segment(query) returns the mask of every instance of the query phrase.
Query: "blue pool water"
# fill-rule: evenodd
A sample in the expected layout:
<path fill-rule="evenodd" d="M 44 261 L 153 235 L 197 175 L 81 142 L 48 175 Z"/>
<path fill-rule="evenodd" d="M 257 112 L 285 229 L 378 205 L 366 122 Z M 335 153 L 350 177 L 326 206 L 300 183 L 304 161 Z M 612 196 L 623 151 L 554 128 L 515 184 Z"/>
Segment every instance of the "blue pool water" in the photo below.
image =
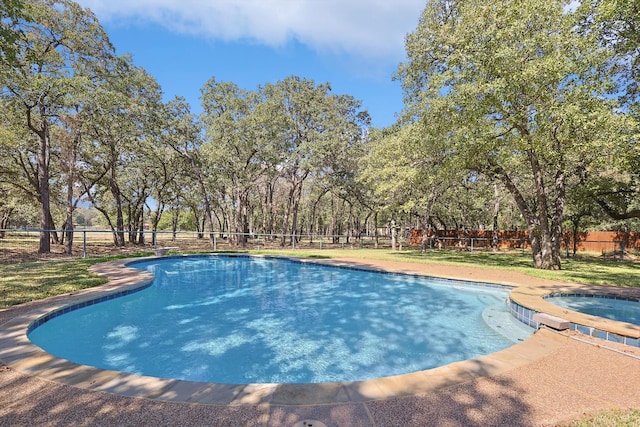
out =
<path fill-rule="evenodd" d="M 498 332 L 509 330 L 518 322 L 509 315 L 505 303 L 509 290 L 465 285 L 460 282 L 322 266 L 275 258 L 222 256 L 153 259 L 129 265 L 153 272 L 156 277 L 152 285 L 138 292 L 75 310 L 53 318 L 32 330 L 28 335 L 31 341 L 53 355 L 90 366 L 158 377 L 222 383 L 310 383 L 362 380 L 423 370 L 501 350 L 515 342 Z"/>
<path fill-rule="evenodd" d="M 640 325 L 640 302 L 632 300 L 610 298 L 599 296 L 577 295 L 571 295 L 569 296 L 553 296 L 546 299 L 547 301 L 568 309 L 613 320 L 631 323 Z"/>

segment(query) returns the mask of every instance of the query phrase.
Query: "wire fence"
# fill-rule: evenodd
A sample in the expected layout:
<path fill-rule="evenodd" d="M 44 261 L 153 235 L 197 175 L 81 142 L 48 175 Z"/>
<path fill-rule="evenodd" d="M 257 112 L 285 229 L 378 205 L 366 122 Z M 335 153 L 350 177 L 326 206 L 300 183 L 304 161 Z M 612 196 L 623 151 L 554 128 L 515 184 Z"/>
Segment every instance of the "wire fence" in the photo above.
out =
<path fill-rule="evenodd" d="M 351 249 L 392 249 L 392 240 L 390 235 L 362 235 L 256 234 L 216 233 L 187 231 L 152 231 L 136 232 L 122 231 L 118 232 L 125 245 L 116 244 L 116 233 L 109 230 L 77 229 L 70 232 L 73 234 L 70 257 L 89 257 L 149 252 L 159 254 L 203 251 L 281 249 L 296 250 Z M 474 252 L 483 251 L 520 253 L 524 256 L 530 253 L 529 241 L 524 238 L 434 237 L 423 242 L 401 234 L 397 239 L 396 248 L 400 250 L 452 250 Z M 6 229 L 0 231 L 0 255 L 8 256 L 24 254 L 37 254 L 39 247 L 40 229 Z M 50 230 L 51 254 L 64 254 L 69 232 L 62 230 Z M 624 248 L 619 241 L 596 241 L 597 245 L 590 245 L 600 248 L 598 252 L 615 254 L 619 252 L 624 256 Z M 563 252 L 568 258 L 573 252 L 572 246 L 563 244 Z"/>

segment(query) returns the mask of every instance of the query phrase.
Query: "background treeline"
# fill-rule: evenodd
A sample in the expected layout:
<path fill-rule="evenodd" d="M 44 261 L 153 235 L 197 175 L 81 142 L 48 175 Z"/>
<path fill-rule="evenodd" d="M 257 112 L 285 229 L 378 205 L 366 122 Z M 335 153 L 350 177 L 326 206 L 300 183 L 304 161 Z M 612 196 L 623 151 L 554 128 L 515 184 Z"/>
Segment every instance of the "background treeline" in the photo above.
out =
<path fill-rule="evenodd" d="M 0 193 L 0 228 L 34 224 L 41 229 L 39 252 L 49 252 L 52 243 L 64 243 L 70 252 L 74 233 L 50 233 L 55 229 L 72 230 L 77 224 L 110 227 L 115 245 L 144 242 L 143 229 L 200 230 L 206 238 L 214 232 L 232 233 L 235 245 L 242 246 L 251 233 L 273 233 L 291 239 L 300 234 L 347 235 L 373 234 L 392 223 L 404 228 L 441 229 L 527 230 L 536 267 L 559 268 L 562 230 L 637 230 L 640 213 L 639 80 L 640 74 L 640 1 L 585 0 L 579 4 L 546 0 L 485 2 L 429 0 L 414 32 L 406 37 L 407 58 L 395 76 L 403 85 L 406 106 L 395 126 L 375 130 L 360 102 L 349 95 L 333 94 L 330 85 L 294 76 L 250 90 L 211 78 L 201 89 L 202 114 L 195 115 L 182 97 L 165 101 L 157 81 L 127 55 L 118 55 L 93 13 L 68 0 L 5 0 L 0 7 Z"/>

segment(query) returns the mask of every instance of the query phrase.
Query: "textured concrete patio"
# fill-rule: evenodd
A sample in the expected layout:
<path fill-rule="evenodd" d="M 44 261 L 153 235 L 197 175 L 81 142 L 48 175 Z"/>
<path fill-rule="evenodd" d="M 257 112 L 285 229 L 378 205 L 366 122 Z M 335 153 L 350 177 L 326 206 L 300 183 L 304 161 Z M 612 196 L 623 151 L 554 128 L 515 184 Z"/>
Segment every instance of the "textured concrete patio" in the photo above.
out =
<path fill-rule="evenodd" d="M 554 425 L 606 408 L 640 408 L 640 350 L 587 337 L 543 329 L 524 342 L 493 354 L 417 373 L 360 382 L 307 385 L 224 385 L 153 378 L 96 369 L 54 358 L 31 344 L 26 338 L 26 329 L 30 323 L 53 309 L 144 284 L 151 279 L 148 273 L 123 267 L 122 261 L 96 266 L 96 272 L 110 276 L 110 283 L 98 288 L 14 307 L 0 312 L 0 400 L 0 425 L 36 425 L 41 426 L 82 425 L 136 425 L 295 426 L 306 420 L 317 420 L 327 426 L 428 426 L 506 425 L 511 426 Z M 485 269 L 344 259 L 331 262 L 397 271 L 496 283 L 518 286 L 527 304 L 548 304 L 539 296 L 561 288 L 586 289 L 578 285 L 542 281 L 517 273 Z M 640 334 L 640 328 L 591 317 L 599 328 L 610 328 Z M 550 313 L 570 317 L 575 314 L 566 311 Z"/>

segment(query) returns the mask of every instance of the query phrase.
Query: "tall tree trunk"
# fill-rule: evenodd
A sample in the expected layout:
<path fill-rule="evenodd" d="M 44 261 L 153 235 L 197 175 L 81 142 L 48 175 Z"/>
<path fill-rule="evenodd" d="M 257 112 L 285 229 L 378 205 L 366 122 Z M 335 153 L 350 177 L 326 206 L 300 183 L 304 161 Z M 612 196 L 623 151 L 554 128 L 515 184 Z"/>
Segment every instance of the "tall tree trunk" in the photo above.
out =
<path fill-rule="evenodd" d="M 345 201 L 342 199 L 338 199 L 338 202 L 333 194 L 331 200 L 331 233 L 333 236 L 333 243 L 339 243 L 340 237 L 343 232 L 344 219 L 345 211 Z"/>
<path fill-rule="evenodd" d="M 397 227 L 395 221 L 396 220 L 392 220 L 390 224 L 391 237 L 392 251 L 396 251 L 397 247 Z"/>
<path fill-rule="evenodd" d="M 205 216 L 203 220 L 202 228 L 202 232 L 206 231 L 205 230 L 204 219 L 206 219 L 209 224 L 209 237 L 210 245 L 213 249 L 215 242 L 214 229 L 214 221 L 209 194 L 206 187 L 205 183 L 202 177 L 203 176 L 194 158 L 191 157 L 190 160 L 198 182 L 203 199 L 205 212 Z"/>
<path fill-rule="evenodd" d="M 50 230 L 50 241 L 54 243 L 54 244 L 58 244 L 60 243 L 60 239 L 56 230 L 56 227 L 55 222 L 51 214 L 51 211 L 49 210 L 48 230 Z"/>
<path fill-rule="evenodd" d="M 375 248 L 377 249 L 379 244 L 379 240 L 378 221 L 378 211 L 376 211 L 374 215 L 374 224 L 375 244 Z"/>
<path fill-rule="evenodd" d="M 537 268 L 546 269 L 560 269 L 559 256 L 559 250 L 556 249 L 556 243 L 559 249 L 559 236 L 554 235 L 555 230 L 551 225 L 549 221 L 549 204 L 543 176 L 543 172 L 538 160 L 537 154 L 534 150 L 529 150 L 528 155 L 533 172 L 536 195 L 537 207 L 537 214 L 538 234 L 540 238 L 540 252 L 534 255 L 534 264 Z"/>
<path fill-rule="evenodd" d="M 536 212 L 532 211 L 527 204 L 523 196 L 513 181 L 503 168 L 490 159 L 491 172 L 503 183 L 512 196 L 526 223 L 532 252 L 534 267 L 542 269 L 560 269 L 560 261 L 559 256 L 554 256 L 554 240 L 549 223 L 549 213 L 546 193 L 542 176 L 542 170 L 538 162 L 537 156 L 535 152 L 529 150 L 529 158 L 534 176 L 534 183 L 536 194 Z"/>
<path fill-rule="evenodd" d="M 292 184 L 287 201 L 287 204 L 284 212 L 282 224 L 282 236 L 281 245 L 283 248 L 286 244 L 286 236 L 289 229 L 289 219 L 292 212 L 295 189 L 295 184 Z"/>
<path fill-rule="evenodd" d="M 248 199 L 245 191 L 237 190 L 236 202 L 235 223 L 235 232 L 236 234 L 235 239 L 236 245 L 243 248 L 246 247 L 247 239 L 246 233 L 248 232 L 248 220 L 247 209 Z"/>
<path fill-rule="evenodd" d="M 295 194 L 294 192 L 294 197 L 292 209 L 291 234 L 291 243 L 292 245 L 294 240 L 298 234 L 298 219 L 299 215 L 300 203 L 302 195 L 302 182 L 297 187 Z"/>
<path fill-rule="evenodd" d="M 50 233 L 51 227 L 50 218 L 51 214 L 50 207 L 50 175 L 49 171 L 50 157 L 50 143 L 49 124 L 46 118 L 47 115 L 44 107 L 40 107 L 40 112 L 41 118 L 40 129 L 35 128 L 32 124 L 31 119 L 31 110 L 27 110 L 29 127 L 38 135 L 38 152 L 37 156 L 38 174 L 38 188 L 40 203 L 40 227 L 39 246 L 38 253 L 50 253 Z"/>
<path fill-rule="evenodd" d="M 75 147 L 72 147 L 69 156 L 69 161 L 67 179 L 67 192 L 66 211 L 65 232 L 66 236 L 65 245 L 65 252 L 68 256 L 72 254 L 74 233 L 73 216 L 75 206 L 73 201 L 75 178 L 75 164 L 76 160 L 75 151 Z"/>
<path fill-rule="evenodd" d="M 318 234 L 321 230 L 317 226 L 316 228 L 317 207 L 320 201 L 328 191 L 328 189 L 324 189 L 321 193 L 316 199 L 313 203 L 310 215 L 309 224 L 310 243 L 313 243 L 313 235 L 317 230 Z"/>
<path fill-rule="evenodd" d="M 172 241 L 175 241 L 177 236 L 177 231 L 179 220 L 179 216 L 180 212 L 179 208 L 178 208 L 174 206 L 171 209 L 171 215 L 172 213 L 171 219 Z M 196 223 L 197 225 L 197 220 Z"/>
<path fill-rule="evenodd" d="M 552 228 L 551 228 L 553 240 L 553 261 L 554 269 L 561 269 L 561 244 L 563 235 L 562 224 L 564 220 L 564 212 L 566 200 L 566 184 L 564 159 L 562 156 L 554 178 L 555 192 L 554 208 L 552 218 Z M 561 152 L 560 148 L 556 147 L 556 152 Z M 559 146 L 559 141 L 556 141 Z"/>
<path fill-rule="evenodd" d="M 116 210 L 116 219 L 115 230 L 113 230 L 114 236 L 114 244 L 118 247 L 125 247 L 125 231 L 124 218 L 122 202 L 122 196 L 118 185 L 116 181 L 116 175 L 114 171 L 112 171 L 109 183 L 110 190 L 113 198 Z M 112 167 L 115 168 L 115 163 Z"/>
<path fill-rule="evenodd" d="M 111 230 L 114 234 L 114 244 L 118 247 L 125 247 L 125 231 L 122 194 L 119 187 L 117 179 L 117 172 L 118 154 L 116 150 L 115 143 L 112 143 L 110 147 L 109 186 L 114 202 L 116 210 L 116 219 L 115 230 Z"/>
<path fill-rule="evenodd" d="M 136 243 L 137 226 L 137 214 L 133 206 L 131 201 L 128 201 L 126 209 L 127 213 L 126 217 L 128 218 L 126 229 L 127 229 L 128 241 L 131 245 Z"/>
<path fill-rule="evenodd" d="M 262 232 L 270 235 L 274 233 L 275 216 L 274 197 L 275 185 L 271 182 L 266 182 L 265 186 L 264 205 L 263 209 Z"/>
<path fill-rule="evenodd" d="M 198 238 L 201 239 L 203 238 L 207 220 L 205 215 L 203 215 L 201 220 L 199 222 L 196 217 L 196 225 L 198 233 Z"/>
<path fill-rule="evenodd" d="M 426 208 L 423 224 L 421 224 L 422 231 L 421 246 L 421 252 L 425 254 L 428 243 L 430 247 L 431 231 L 430 226 L 433 207 L 437 199 L 437 194 L 438 194 L 436 186 L 431 186 L 430 193 L 428 199 L 427 210 Z"/>
<path fill-rule="evenodd" d="M 0 238 L 4 238 L 5 236 L 5 230 L 9 225 L 10 218 L 12 213 L 15 209 L 11 207 L 8 208 L 4 208 L 0 214 Z"/>
<path fill-rule="evenodd" d="M 573 256 L 575 257 L 577 253 L 578 246 L 579 240 L 579 233 L 580 217 L 577 217 L 572 219 L 573 231 Z"/>
<path fill-rule="evenodd" d="M 145 234 L 144 213 L 144 209 L 143 207 L 140 211 L 139 219 L 138 224 L 138 238 L 137 240 L 138 244 L 142 246 L 145 245 Z"/>
<path fill-rule="evenodd" d="M 200 182 L 201 190 L 203 193 L 204 206 L 205 210 L 205 215 L 204 219 L 206 219 L 209 225 L 209 236 L 210 246 L 213 248 L 215 244 L 214 227 L 214 220 L 209 196 L 205 186 L 203 182 Z M 204 232 L 205 228 L 204 222 L 202 229 Z"/>
<path fill-rule="evenodd" d="M 155 212 L 151 212 L 151 210 L 149 207 L 151 222 L 151 226 L 153 233 L 157 232 L 158 226 L 159 223 L 161 219 L 165 209 L 165 204 L 161 201 L 157 201 L 157 208 Z"/>
<path fill-rule="evenodd" d="M 501 199 L 499 190 L 497 182 L 494 182 L 494 210 L 493 214 L 492 235 L 492 244 L 493 252 L 499 252 L 499 223 L 498 223 L 500 208 Z"/>

